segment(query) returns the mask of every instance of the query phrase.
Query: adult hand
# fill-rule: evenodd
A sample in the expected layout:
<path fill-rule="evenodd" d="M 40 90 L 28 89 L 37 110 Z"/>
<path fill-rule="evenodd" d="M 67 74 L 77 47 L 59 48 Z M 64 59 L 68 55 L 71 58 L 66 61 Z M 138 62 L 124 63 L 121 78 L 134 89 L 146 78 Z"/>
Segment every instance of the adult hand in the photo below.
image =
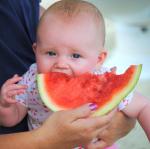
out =
<path fill-rule="evenodd" d="M 114 143 L 119 139 L 128 134 L 135 125 L 135 119 L 129 118 L 126 116 L 121 112 L 117 112 L 115 116 L 113 117 L 111 122 L 109 123 L 107 128 L 105 129 L 100 133 L 99 132 L 98 138 L 100 139 L 94 143 L 90 143 L 88 146 L 89 149 L 104 149 L 106 147 L 110 146 Z"/>
<path fill-rule="evenodd" d="M 89 143 L 92 139 L 98 136 L 98 135 L 111 120 L 113 116 L 113 112 L 105 116 L 101 117 L 91 117 L 92 110 L 90 108 L 89 104 L 88 104 L 79 108 L 72 110 L 56 112 L 50 116 L 50 117 L 38 131 L 39 135 L 36 136 L 40 136 L 40 140 L 44 141 L 44 143 L 43 143 L 39 143 L 40 147 L 43 149 L 53 148 L 54 149 L 70 149 L 81 145 L 84 146 L 84 145 Z M 44 147 L 43 148 L 43 144 L 46 146 Z"/>

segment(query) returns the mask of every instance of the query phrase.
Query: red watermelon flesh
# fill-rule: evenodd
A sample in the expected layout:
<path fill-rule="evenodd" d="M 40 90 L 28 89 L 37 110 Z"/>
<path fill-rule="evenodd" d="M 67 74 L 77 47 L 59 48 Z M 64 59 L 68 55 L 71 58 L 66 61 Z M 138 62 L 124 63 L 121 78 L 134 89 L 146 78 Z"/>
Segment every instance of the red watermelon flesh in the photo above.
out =
<path fill-rule="evenodd" d="M 123 99 L 130 93 L 135 86 L 139 78 L 142 66 L 143 65 L 132 65 L 124 72 L 126 73 L 120 74 L 118 75 L 111 72 L 107 72 L 101 75 L 96 75 L 88 73 L 83 74 L 79 76 L 70 76 L 64 73 L 52 72 L 45 74 L 38 74 L 37 79 L 37 80 L 39 91 L 41 98 L 47 107 L 48 106 L 51 110 L 55 111 L 75 108 L 86 103 L 96 103 L 98 106 L 98 110 L 93 114 L 96 115 L 104 115 L 118 105 L 121 101 Z"/>

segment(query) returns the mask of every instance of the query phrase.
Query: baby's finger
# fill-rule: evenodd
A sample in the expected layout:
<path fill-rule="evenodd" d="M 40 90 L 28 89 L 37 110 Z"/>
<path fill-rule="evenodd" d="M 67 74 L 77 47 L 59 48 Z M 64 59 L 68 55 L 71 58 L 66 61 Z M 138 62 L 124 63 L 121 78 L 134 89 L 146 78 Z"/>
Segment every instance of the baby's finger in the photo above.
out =
<path fill-rule="evenodd" d="M 5 101 L 4 101 L 6 104 L 10 104 L 18 102 L 15 100 L 15 96 L 11 96 L 5 95 L 4 97 Z"/>
<path fill-rule="evenodd" d="M 7 93 L 8 98 L 9 97 L 12 97 L 16 95 L 22 94 L 26 91 L 22 89 L 20 90 L 12 90 Z"/>
<path fill-rule="evenodd" d="M 20 77 L 18 76 L 20 75 L 16 74 L 12 77 Z"/>
<path fill-rule="evenodd" d="M 23 90 L 27 89 L 27 85 L 13 84 L 8 86 L 7 85 L 7 89 L 8 91 L 12 90 L 16 90 L 25 89 Z"/>
<path fill-rule="evenodd" d="M 9 104 L 12 104 L 17 102 L 14 97 L 7 97 L 6 99 L 5 97 L 5 102 Z"/>
<path fill-rule="evenodd" d="M 11 78 L 6 81 L 5 85 L 13 84 L 18 82 L 23 79 L 21 78 L 23 77 L 16 76 L 12 78 Z"/>
<path fill-rule="evenodd" d="M 117 67 L 113 67 L 110 69 L 113 74 L 116 74 Z"/>

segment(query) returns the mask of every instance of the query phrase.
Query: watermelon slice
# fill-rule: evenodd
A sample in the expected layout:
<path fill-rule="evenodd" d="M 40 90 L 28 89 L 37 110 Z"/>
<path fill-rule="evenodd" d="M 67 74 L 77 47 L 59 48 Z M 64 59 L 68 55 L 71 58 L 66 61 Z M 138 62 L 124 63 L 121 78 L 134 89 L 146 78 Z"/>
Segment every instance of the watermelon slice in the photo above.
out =
<path fill-rule="evenodd" d="M 98 106 L 98 108 L 94 114 L 95 116 L 99 115 L 103 115 L 107 113 L 119 104 L 121 101 L 123 99 L 131 92 L 136 85 L 139 79 L 142 67 L 142 65 L 132 65 L 122 74 L 117 75 L 111 72 L 107 72 L 101 75 L 96 75 L 88 73 L 83 74 L 79 76 L 70 76 L 64 73 L 52 72 L 45 74 L 38 74 L 37 77 L 37 82 L 40 95 L 42 100 L 48 108 L 49 108 L 54 111 L 70 109 L 75 108 L 86 103 L 96 103 Z"/>

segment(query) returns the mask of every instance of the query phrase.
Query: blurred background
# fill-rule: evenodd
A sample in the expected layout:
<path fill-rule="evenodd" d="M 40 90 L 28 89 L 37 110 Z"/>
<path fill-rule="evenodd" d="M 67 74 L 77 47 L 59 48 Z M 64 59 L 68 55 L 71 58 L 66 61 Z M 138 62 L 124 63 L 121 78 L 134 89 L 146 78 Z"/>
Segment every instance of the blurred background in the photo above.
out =
<path fill-rule="evenodd" d="M 105 47 L 109 50 L 109 56 L 107 62 L 104 64 L 107 66 L 117 66 L 118 73 L 123 72 L 129 65 L 134 64 L 143 64 L 143 68 L 141 77 L 139 82 L 137 86 L 137 90 L 150 99 L 150 0 L 93 0 L 86 0 L 91 2 L 97 6 L 100 10 L 105 18 L 106 28 L 106 43 Z M 150 149 L 150 144 L 145 135 L 141 127 L 137 123 L 134 129 L 125 137 L 119 140 L 117 143 L 120 149 Z M 42 0 L 41 5 L 45 8 L 58 0 Z"/>

